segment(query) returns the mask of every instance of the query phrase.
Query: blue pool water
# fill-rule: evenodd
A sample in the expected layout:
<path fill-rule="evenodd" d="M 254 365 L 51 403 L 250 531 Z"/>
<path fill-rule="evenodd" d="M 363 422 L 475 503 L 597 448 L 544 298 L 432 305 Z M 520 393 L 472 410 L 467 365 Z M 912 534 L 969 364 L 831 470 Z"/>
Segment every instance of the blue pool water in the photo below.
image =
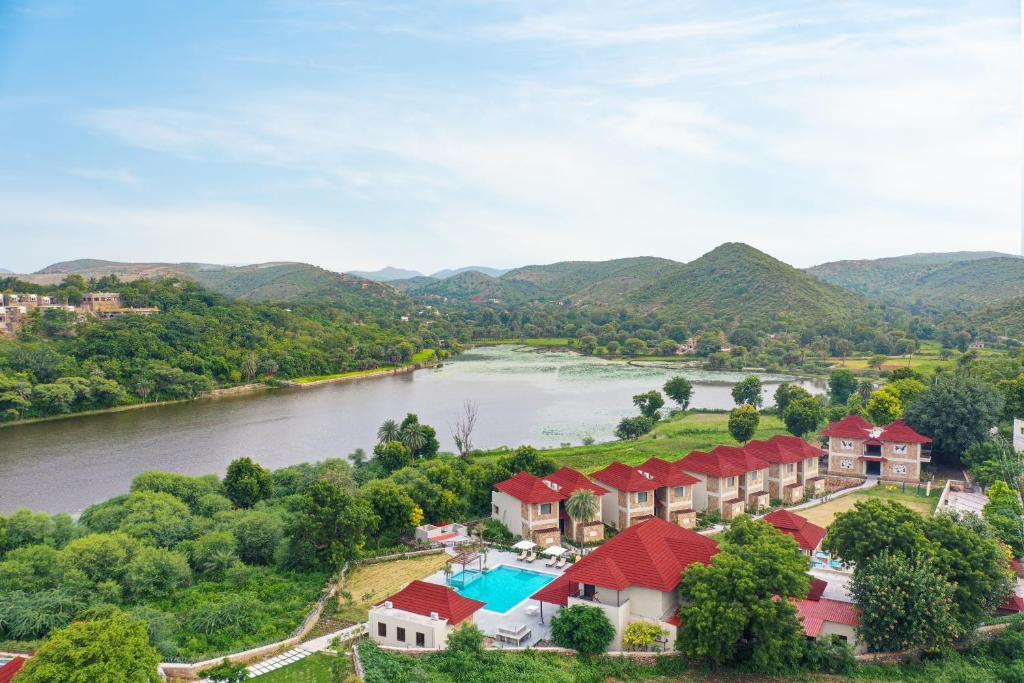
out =
<path fill-rule="evenodd" d="M 556 578 L 554 575 L 501 565 L 481 574 L 475 571 L 462 571 L 452 576 L 448 581 L 460 595 L 485 602 L 485 609 L 496 612 L 505 613 Z"/>

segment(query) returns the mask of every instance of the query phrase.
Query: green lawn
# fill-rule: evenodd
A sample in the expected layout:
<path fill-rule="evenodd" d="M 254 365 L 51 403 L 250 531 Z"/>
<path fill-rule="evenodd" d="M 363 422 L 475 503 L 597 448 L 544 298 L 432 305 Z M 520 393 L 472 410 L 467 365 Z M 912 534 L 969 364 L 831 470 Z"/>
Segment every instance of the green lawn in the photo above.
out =
<path fill-rule="evenodd" d="M 319 654 L 313 654 L 298 662 L 255 678 L 261 683 L 333 683 L 332 666 L 337 658 L 331 655 Z"/>
<path fill-rule="evenodd" d="M 588 446 L 546 449 L 542 452 L 553 459 L 560 466 L 569 466 L 586 473 L 596 471 L 617 460 L 626 464 L 639 464 L 654 455 L 672 461 L 695 450 L 706 450 L 721 444 L 739 445 L 729 434 L 727 429 L 728 413 L 692 413 L 681 417 L 672 417 L 661 420 L 652 433 L 633 441 L 614 441 Z M 763 414 L 755 438 L 761 439 L 786 432 L 784 426 L 779 417 Z M 502 452 L 495 452 L 480 457 L 484 460 L 500 456 Z"/>
<path fill-rule="evenodd" d="M 427 349 L 418 352 L 414 354 L 411 358 L 411 362 L 416 363 L 422 363 L 427 362 L 433 359 L 435 355 L 435 351 L 432 349 Z"/>
<path fill-rule="evenodd" d="M 383 367 L 365 370 L 358 370 L 340 373 L 326 375 L 312 376 L 297 378 L 290 380 L 297 383 L 308 383 L 325 380 L 346 377 L 377 374 L 393 370 L 397 366 L 387 366 Z"/>

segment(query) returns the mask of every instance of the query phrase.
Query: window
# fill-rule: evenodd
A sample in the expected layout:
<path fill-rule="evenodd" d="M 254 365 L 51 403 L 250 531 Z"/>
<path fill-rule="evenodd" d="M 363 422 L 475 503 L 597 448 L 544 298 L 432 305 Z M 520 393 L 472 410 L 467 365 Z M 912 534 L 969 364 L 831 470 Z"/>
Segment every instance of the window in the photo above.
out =
<path fill-rule="evenodd" d="M 386 624 L 382 622 L 378 622 L 378 636 L 383 637 L 387 637 L 387 629 Z"/>
<path fill-rule="evenodd" d="M 793 474 L 795 465 L 792 463 L 788 463 L 786 466 L 786 473 L 789 474 Z"/>
<path fill-rule="evenodd" d="M 500 510 L 498 506 L 493 504 L 492 505 L 492 513 L 495 514 L 500 514 Z"/>
<path fill-rule="evenodd" d="M 686 490 L 685 486 L 677 486 L 674 490 L 674 496 L 678 498 L 686 497 Z"/>
<path fill-rule="evenodd" d="M 893 449 L 894 454 L 906 454 L 908 451 L 908 444 L 894 444 Z"/>
<path fill-rule="evenodd" d="M 396 630 L 396 639 L 401 642 L 405 642 L 406 638 L 405 637 L 405 628 L 399 626 Z"/>
<path fill-rule="evenodd" d="M 541 514 L 545 514 L 546 515 L 551 513 L 552 509 L 552 503 L 542 503 L 540 506 L 540 510 Z"/>
<path fill-rule="evenodd" d="M 852 450 L 853 448 L 853 442 L 849 440 L 843 440 L 841 441 L 841 445 L 842 449 L 847 450 Z"/>
<path fill-rule="evenodd" d="M 425 637 L 424 633 L 418 632 L 416 634 L 416 647 L 425 647 Z"/>
<path fill-rule="evenodd" d="M 735 486 L 736 485 L 736 481 L 735 477 L 730 477 L 726 479 L 726 486 L 727 488 L 731 488 Z"/>
<path fill-rule="evenodd" d="M 648 498 L 648 491 L 637 492 L 637 503 L 643 503 L 647 502 Z"/>
<path fill-rule="evenodd" d="M 749 473 L 749 481 L 753 482 L 757 481 L 759 476 L 759 472 L 755 470 Z"/>

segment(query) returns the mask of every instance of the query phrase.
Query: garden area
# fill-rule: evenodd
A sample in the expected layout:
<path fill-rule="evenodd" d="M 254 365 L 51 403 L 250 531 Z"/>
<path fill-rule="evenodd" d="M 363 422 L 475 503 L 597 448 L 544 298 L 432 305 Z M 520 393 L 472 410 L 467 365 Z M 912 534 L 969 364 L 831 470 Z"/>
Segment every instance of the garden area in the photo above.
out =
<path fill-rule="evenodd" d="M 445 566 L 448 556 L 443 553 L 437 553 L 402 559 L 362 565 L 353 570 L 344 580 L 342 589 L 339 593 L 337 618 L 354 623 L 365 621 L 368 617 L 369 608 L 397 592 L 411 581 L 422 578 L 440 570 Z"/>
<path fill-rule="evenodd" d="M 851 510 L 858 501 L 868 500 L 877 498 L 899 502 L 924 516 L 930 516 L 934 511 L 942 491 L 941 487 L 933 487 L 930 496 L 919 496 L 915 494 L 916 486 L 908 486 L 906 493 L 902 492 L 898 486 L 879 486 L 834 498 L 822 504 L 800 510 L 799 514 L 812 523 L 827 528 L 832 522 L 837 514 Z"/>
<path fill-rule="evenodd" d="M 336 676 L 336 669 L 340 668 L 347 673 L 350 669 L 350 663 L 346 657 L 318 653 L 309 656 L 295 663 L 260 676 L 256 679 L 261 683 L 333 683 L 342 681 L 344 676 Z"/>

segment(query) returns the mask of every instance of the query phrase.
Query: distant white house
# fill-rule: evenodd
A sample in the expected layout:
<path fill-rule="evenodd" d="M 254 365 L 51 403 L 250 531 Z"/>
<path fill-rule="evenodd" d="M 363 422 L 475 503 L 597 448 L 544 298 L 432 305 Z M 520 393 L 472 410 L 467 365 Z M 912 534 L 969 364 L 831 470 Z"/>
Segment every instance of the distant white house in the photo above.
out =
<path fill-rule="evenodd" d="M 1016 452 L 1024 452 L 1024 419 L 1018 418 L 1013 419 L 1013 445 Z"/>

